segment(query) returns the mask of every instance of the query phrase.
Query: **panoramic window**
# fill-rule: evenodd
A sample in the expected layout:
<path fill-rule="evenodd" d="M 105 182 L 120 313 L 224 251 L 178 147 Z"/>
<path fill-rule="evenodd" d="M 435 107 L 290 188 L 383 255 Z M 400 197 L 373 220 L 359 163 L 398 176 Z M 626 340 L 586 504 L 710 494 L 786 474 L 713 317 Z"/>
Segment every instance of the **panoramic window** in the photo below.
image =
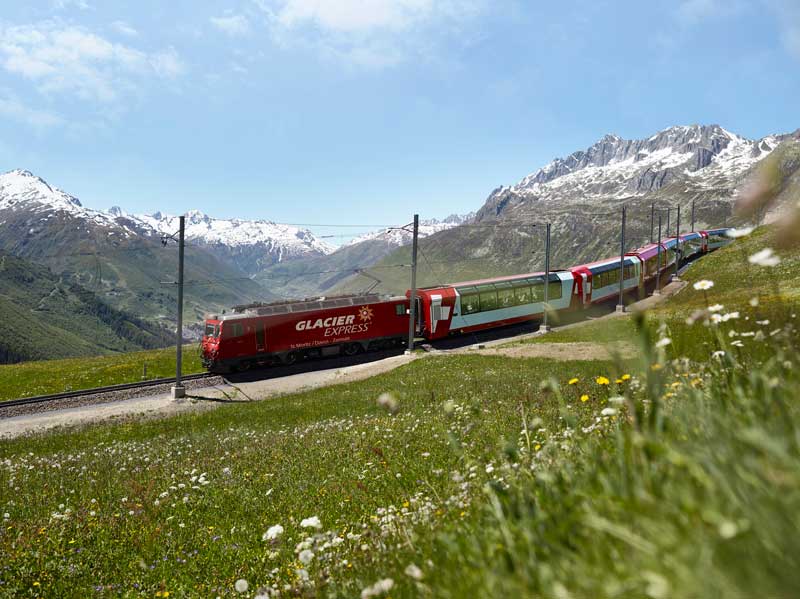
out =
<path fill-rule="evenodd" d="M 465 294 L 461 296 L 461 302 L 462 314 L 467 315 L 476 313 L 480 311 L 480 304 L 479 297 L 477 293 L 472 293 L 470 294 Z"/>
<path fill-rule="evenodd" d="M 498 306 L 497 293 L 493 288 L 489 289 L 484 287 L 480 289 L 480 299 L 481 311 L 487 311 L 497 309 Z"/>
<path fill-rule="evenodd" d="M 499 305 L 502 308 L 514 306 L 516 303 L 516 301 L 513 288 L 507 287 L 509 288 L 503 288 L 498 290 L 497 293 Z"/>

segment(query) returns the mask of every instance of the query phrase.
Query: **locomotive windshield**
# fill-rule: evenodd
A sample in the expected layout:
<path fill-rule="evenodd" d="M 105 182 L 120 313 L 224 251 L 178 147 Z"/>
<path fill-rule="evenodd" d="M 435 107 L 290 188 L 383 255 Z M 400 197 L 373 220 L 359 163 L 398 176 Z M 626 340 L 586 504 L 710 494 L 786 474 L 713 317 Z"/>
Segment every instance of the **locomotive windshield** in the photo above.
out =
<path fill-rule="evenodd" d="M 219 325 L 216 325 L 208 323 L 205 328 L 205 336 L 210 337 L 217 338 L 219 335 Z"/>

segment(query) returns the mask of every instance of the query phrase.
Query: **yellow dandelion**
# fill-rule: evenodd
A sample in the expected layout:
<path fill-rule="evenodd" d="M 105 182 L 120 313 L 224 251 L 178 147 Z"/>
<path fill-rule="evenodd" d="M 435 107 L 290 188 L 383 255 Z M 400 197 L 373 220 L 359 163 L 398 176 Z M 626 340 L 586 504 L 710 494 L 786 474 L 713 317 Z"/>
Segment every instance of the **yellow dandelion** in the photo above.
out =
<path fill-rule="evenodd" d="M 577 378 L 573 378 L 568 381 L 569 386 L 570 385 L 574 385 L 578 383 L 579 381 L 579 379 Z"/>
<path fill-rule="evenodd" d="M 681 382 L 677 381 L 676 381 L 671 384 L 672 389 L 673 388 L 675 388 L 681 386 Z"/>
<path fill-rule="evenodd" d="M 603 376 L 600 376 L 596 378 L 596 383 L 599 385 L 609 385 L 610 381 L 607 377 Z"/>
<path fill-rule="evenodd" d="M 622 384 L 623 382 L 623 380 L 621 378 L 617 378 L 615 381 L 616 384 Z"/>
<path fill-rule="evenodd" d="M 661 369 L 662 369 L 662 365 L 658 363 L 655 363 L 651 365 L 651 370 L 653 371 L 657 371 Z"/>
<path fill-rule="evenodd" d="M 583 394 L 582 396 L 581 394 L 580 400 L 581 402 L 585 402 L 588 401 L 589 397 L 587 394 Z"/>
<path fill-rule="evenodd" d="M 626 381 L 631 379 L 631 375 L 629 374 L 624 374 L 621 376 L 621 380 Z"/>
<path fill-rule="evenodd" d="M 697 386 L 702 384 L 702 380 L 699 378 L 695 378 L 690 383 L 692 387 L 697 387 Z"/>

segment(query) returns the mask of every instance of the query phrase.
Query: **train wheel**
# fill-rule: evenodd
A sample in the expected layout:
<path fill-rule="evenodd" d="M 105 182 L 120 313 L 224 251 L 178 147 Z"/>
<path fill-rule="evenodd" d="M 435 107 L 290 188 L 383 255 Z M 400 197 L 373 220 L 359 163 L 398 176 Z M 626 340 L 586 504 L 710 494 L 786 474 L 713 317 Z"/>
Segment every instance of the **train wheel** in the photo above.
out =
<path fill-rule="evenodd" d="M 348 356 L 353 356 L 361 352 L 361 348 L 360 344 L 355 343 L 351 343 L 344 346 L 343 353 Z"/>
<path fill-rule="evenodd" d="M 292 365 L 296 363 L 298 360 L 298 354 L 296 351 L 292 351 L 285 355 L 285 356 L 283 360 L 284 364 L 288 365 Z"/>
<path fill-rule="evenodd" d="M 236 369 L 239 372 L 245 372 L 251 369 L 252 364 L 249 360 L 245 360 L 237 364 Z"/>

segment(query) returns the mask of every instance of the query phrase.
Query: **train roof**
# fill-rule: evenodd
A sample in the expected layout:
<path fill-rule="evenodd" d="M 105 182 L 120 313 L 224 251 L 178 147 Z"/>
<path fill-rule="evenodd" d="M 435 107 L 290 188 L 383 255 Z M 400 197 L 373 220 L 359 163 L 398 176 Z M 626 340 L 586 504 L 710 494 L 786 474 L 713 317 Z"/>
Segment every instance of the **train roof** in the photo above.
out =
<path fill-rule="evenodd" d="M 618 256 L 614 257 L 595 261 L 588 263 L 580 264 L 575 266 L 570 270 L 575 270 L 581 268 L 590 268 L 608 265 L 611 264 L 619 264 L 620 260 Z M 633 256 L 626 252 L 625 257 L 626 263 L 629 259 L 633 262 Z"/>
<path fill-rule="evenodd" d="M 542 277 L 546 274 L 543 272 L 534 272 L 536 273 L 519 274 L 476 280 L 453 283 L 421 288 L 417 291 L 437 290 L 436 289 L 483 285 L 484 284 L 498 283 L 536 277 Z M 569 271 L 562 269 L 554 269 L 549 272 L 551 276 L 565 273 L 570 275 Z"/>
<path fill-rule="evenodd" d="M 258 302 L 250 304 L 234 306 L 229 314 L 207 314 L 205 319 L 218 320 L 229 320 L 257 316 L 266 316 L 293 313 L 298 313 L 337 308 L 403 300 L 407 299 L 402 296 L 391 296 L 374 294 L 355 294 L 332 296 L 323 296 L 316 298 L 307 298 L 299 300 L 286 300 L 266 303 Z"/>

